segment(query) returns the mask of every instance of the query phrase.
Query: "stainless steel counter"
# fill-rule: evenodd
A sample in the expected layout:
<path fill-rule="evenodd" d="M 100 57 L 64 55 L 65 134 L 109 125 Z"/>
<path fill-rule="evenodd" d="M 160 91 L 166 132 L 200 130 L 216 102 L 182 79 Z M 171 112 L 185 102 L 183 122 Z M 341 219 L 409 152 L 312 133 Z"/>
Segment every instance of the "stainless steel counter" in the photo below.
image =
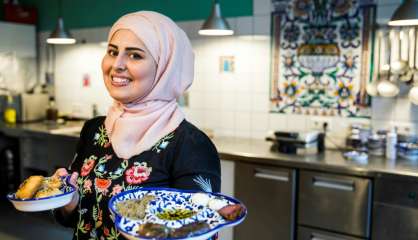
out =
<path fill-rule="evenodd" d="M 61 124 L 57 123 L 43 122 L 25 123 L 15 124 L 10 124 L 0 123 L 0 131 L 7 135 L 16 137 L 20 137 L 30 135 L 43 135 L 63 137 L 67 137 L 78 138 L 82 127 L 85 121 L 68 121 Z"/>
<path fill-rule="evenodd" d="M 282 154 L 270 151 L 271 143 L 262 140 L 233 138 L 215 138 L 213 140 L 223 160 L 243 161 L 296 168 L 316 170 L 320 171 L 338 173 L 360 176 L 376 176 L 380 174 L 391 174 L 418 177 L 418 162 L 409 161 L 399 158 L 395 161 L 389 161 L 384 158 L 378 157 L 370 157 L 367 163 L 354 162 L 343 157 L 343 152 L 335 150 L 328 150 L 321 154 L 317 155 L 307 155 L 303 156 L 297 155 Z"/>
<path fill-rule="evenodd" d="M 386 159 L 378 157 L 370 157 L 367 163 L 354 162 L 343 157 L 341 151 L 328 150 L 321 154 L 317 155 L 304 155 L 306 156 L 283 154 L 277 153 L 270 151 L 271 143 L 263 140 L 240 138 L 232 138 L 221 137 L 212 139 L 217 148 L 222 160 L 250 162 L 278 166 L 313 170 L 359 176 L 368 176 L 372 177 L 381 174 L 389 174 L 418 177 L 418 162 L 408 161 L 403 159 L 399 159 L 395 161 L 387 161 Z M 70 121 L 64 124 L 56 124 L 34 123 L 10 125 L 0 124 L 0 131 L 9 136 L 22 137 L 29 135 L 41 135 L 53 137 L 61 137 L 78 138 L 80 129 L 84 123 L 81 121 Z"/>

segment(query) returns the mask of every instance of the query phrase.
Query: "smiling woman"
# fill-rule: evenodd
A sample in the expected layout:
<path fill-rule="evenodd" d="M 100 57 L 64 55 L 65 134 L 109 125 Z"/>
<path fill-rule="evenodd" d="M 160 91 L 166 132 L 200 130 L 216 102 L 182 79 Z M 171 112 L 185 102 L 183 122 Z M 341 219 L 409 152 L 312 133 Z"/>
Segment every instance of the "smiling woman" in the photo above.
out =
<path fill-rule="evenodd" d="M 201 131 L 186 120 L 176 101 L 190 86 L 193 79 L 194 57 L 190 42 L 185 33 L 170 19 L 155 12 L 141 11 L 123 16 L 114 24 L 109 33 L 107 51 L 102 61 L 103 80 L 107 90 L 114 101 L 108 112 L 106 117 L 98 117 L 86 122 L 81 132 L 76 154 L 70 168 L 72 172 L 71 181 L 78 191 L 71 203 L 55 211 L 56 219 L 66 226 L 74 228 L 74 239 L 121 239 L 112 221 L 108 207 L 109 199 L 122 191 L 145 187 L 164 187 L 215 192 L 220 191 L 220 163 L 217 151 L 210 139 Z M 62 176 L 70 174 L 64 169 L 58 169 L 56 174 Z"/>
<path fill-rule="evenodd" d="M 114 34 L 110 41 L 107 52 L 102 62 L 103 77 L 107 89 L 112 98 L 120 102 L 127 104 L 136 100 L 137 100 L 138 96 L 141 97 L 151 90 L 151 87 L 156 74 L 157 64 L 144 44 L 134 33 L 126 29 L 121 29 Z"/>

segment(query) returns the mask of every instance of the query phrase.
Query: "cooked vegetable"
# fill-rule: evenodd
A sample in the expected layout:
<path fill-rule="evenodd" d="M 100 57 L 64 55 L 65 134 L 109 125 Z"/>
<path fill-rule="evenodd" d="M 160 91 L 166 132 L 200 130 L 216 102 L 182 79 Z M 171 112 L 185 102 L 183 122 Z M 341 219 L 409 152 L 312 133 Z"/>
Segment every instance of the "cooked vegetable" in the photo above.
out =
<path fill-rule="evenodd" d="M 143 219 L 145 216 L 145 212 L 150 201 L 154 200 L 155 196 L 151 195 L 147 195 L 140 199 L 132 199 L 117 203 L 116 208 L 120 215 L 121 215 L 128 218 L 135 219 Z"/>

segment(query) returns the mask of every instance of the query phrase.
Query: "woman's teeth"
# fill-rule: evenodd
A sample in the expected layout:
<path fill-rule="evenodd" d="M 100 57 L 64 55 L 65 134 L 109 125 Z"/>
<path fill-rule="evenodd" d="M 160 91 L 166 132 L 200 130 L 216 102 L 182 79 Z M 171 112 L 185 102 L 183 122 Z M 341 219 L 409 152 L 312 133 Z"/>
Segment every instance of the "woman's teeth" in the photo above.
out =
<path fill-rule="evenodd" d="M 112 84 L 119 86 L 123 85 L 127 85 L 130 81 L 130 80 L 126 78 L 112 77 Z"/>

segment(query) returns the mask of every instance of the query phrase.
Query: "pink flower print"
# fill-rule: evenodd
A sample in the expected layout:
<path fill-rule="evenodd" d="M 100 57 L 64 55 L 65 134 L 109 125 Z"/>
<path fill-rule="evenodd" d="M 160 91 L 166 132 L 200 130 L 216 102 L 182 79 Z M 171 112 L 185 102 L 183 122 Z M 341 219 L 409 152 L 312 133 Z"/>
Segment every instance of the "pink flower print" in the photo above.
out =
<path fill-rule="evenodd" d="M 119 194 L 123 189 L 121 185 L 118 184 L 114 186 L 110 195 L 112 196 L 115 195 Z"/>
<path fill-rule="evenodd" d="M 83 165 L 81 169 L 81 176 L 83 176 L 83 177 L 88 175 L 93 168 L 95 163 L 95 159 L 93 159 L 89 158 L 91 159 L 86 160 Z"/>
<path fill-rule="evenodd" d="M 85 192 L 91 192 L 92 181 L 90 179 L 86 179 L 83 185 L 83 187 Z"/>
<path fill-rule="evenodd" d="M 140 184 L 148 179 L 151 173 L 152 169 L 151 167 L 147 167 L 147 163 L 145 162 L 138 163 L 136 162 L 133 166 L 126 171 L 126 181 L 130 184 Z"/>

